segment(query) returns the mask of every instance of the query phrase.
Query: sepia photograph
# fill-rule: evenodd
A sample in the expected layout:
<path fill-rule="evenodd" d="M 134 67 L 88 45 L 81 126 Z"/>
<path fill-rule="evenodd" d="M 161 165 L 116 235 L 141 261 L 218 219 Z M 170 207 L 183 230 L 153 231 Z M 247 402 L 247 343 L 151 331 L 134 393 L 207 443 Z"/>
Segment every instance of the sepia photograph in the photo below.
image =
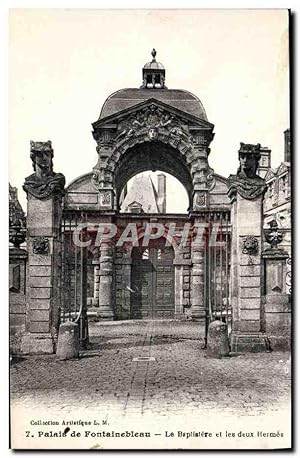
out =
<path fill-rule="evenodd" d="M 10 448 L 17 450 L 291 450 L 292 446 L 292 252 L 292 197 L 290 95 L 291 10 L 285 9 L 114 9 L 15 8 L 9 10 L 8 76 L 9 258 Z"/>

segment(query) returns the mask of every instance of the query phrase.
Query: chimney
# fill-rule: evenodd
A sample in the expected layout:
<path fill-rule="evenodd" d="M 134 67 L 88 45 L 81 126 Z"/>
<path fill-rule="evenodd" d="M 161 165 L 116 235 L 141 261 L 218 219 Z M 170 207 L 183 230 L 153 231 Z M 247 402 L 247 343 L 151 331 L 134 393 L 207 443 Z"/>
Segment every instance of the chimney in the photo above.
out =
<path fill-rule="evenodd" d="M 258 168 L 257 173 L 261 178 L 264 178 L 266 175 L 268 170 L 271 166 L 271 150 L 267 147 L 261 147 L 260 150 L 261 157 L 260 159 Z"/>
<path fill-rule="evenodd" d="M 286 129 L 284 132 L 284 161 L 286 162 L 290 162 L 290 129 Z"/>
<path fill-rule="evenodd" d="M 158 175 L 158 195 L 157 204 L 159 212 L 160 213 L 166 213 L 166 176 L 162 173 Z"/>

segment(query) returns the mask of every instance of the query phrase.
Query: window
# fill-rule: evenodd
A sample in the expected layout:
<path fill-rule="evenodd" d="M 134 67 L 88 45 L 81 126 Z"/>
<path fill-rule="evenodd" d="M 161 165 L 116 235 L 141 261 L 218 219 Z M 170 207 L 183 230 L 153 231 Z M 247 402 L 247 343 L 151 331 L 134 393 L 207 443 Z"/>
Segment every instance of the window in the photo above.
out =
<path fill-rule="evenodd" d="M 261 166 L 266 166 L 267 164 L 267 157 L 266 156 L 262 156 L 261 161 Z"/>
<path fill-rule="evenodd" d="M 286 197 L 287 193 L 287 175 L 285 175 L 281 177 L 281 192 L 283 197 Z"/>
<path fill-rule="evenodd" d="M 160 82 L 160 75 L 158 74 L 156 75 L 155 76 L 155 84 L 160 84 L 161 80 Z"/>
<path fill-rule="evenodd" d="M 269 198 L 272 198 L 273 196 L 274 189 L 273 182 L 270 182 L 269 185 Z"/>

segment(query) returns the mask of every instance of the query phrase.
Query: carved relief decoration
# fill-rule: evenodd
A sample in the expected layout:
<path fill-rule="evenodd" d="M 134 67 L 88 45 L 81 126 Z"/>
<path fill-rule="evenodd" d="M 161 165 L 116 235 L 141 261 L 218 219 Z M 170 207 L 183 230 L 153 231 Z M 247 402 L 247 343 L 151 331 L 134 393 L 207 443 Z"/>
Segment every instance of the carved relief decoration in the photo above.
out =
<path fill-rule="evenodd" d="M 247 236 L 242 242 L 242 252 L 243 254 L 252 255 L 257 255 L 259 250 L 259 245 L 258 240 L 256 237 L 252 236 Z"/>
<path fill-rule="evenodd" d="M 206 206 L 206 193 L 202 192 L 201 193 L 197 192 L 195 196 L 195 206 L 198 207 L 198 206 L 202 207 Z"/>
<path fill-rule="evenodd" d="M 292 292 L 292 270 L 291 272 L 292 265 L 292 261 L 290 256 L 286 261 L 287 270 L 286 275 L 286 289 L 288 294 L 291 294 Z"/>
<path fill-rule="evenodd" d="M 100 193 L 100 206 L 103 207 L 111 207 L 112 205 L 112 192 L 111 190 L 107 190 L 107 191 L 102 190 Z"/>
<path fill-rule="evenodd" d="M 45 255 L 49 254 L 50 249 L 49 240 L 45 237 L 34 237 L 32 241 L 32 246 L 33 252 L 34 254 Z"/>
<path fill-rule="evenodd" d="M 206 177 L 207 181 L 207 185 L 208 191 L 210 191 L 215 187 L 216 183 L 216 181 L 214 173 L 214 169 L 208 166 L 207 169 L 207 175 Z"/>
<path fill-rule="evenodd" d="M 271 249 L 276 249 L 278 245 L 282 242 L 283 238 L 283 234 L 279 229 L 277 221 L 274 218 L 269 224 L 269 228 L 264 230 L 265 238 L 267 242 L 271 245 Z"/>
<path fill-rule="evenodd" d="M 175 139 L 182 140 L 192 147 L 195 143 L 195 138 L 190 134 L 187 126 L 183 126 L 182 123 L 177 116 L 171 114 L 153 104 L 137 112 L 124 121 L 120 123 L 117 134 L 115 138 L 116 146 L 118 146 L 133 137 L 142 136 L 151 141 L 157 139 L 159 133 Z"/>
<path fill-rule="evenodd" d="M 94 187 L 98 190 L 101 188 L 103 188 L 105 185 L 105 181 L 104 172 L 106 172 L 102 169 L 100 169 L 94 168 L 93 173 L 91 180 Z"/>

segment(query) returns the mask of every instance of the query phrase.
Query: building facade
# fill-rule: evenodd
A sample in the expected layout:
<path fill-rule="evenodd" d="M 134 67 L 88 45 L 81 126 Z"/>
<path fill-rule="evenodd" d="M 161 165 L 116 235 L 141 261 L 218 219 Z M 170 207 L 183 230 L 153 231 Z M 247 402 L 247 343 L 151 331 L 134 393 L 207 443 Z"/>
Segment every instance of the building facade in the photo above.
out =
<path fill-rule="evenodd" d="M 290 146 L 290 131 L 288 128 L 284 133 L 284 152 L 283 156 L 284 160 L 279 166 L 274 169 L 270 167 L 265 177 L 267 186 L 267 190 L 264 201 L 264 227 L 267 227 L 271 222 L 275 220 L 282 234 L 282 239 L 278 246 L 289 254 L 286 260 L 286 292 L 291 295 L 292 289 L 292 229 L 291 184 L 292 178 L 290 158 L 291 157 Z"/>

